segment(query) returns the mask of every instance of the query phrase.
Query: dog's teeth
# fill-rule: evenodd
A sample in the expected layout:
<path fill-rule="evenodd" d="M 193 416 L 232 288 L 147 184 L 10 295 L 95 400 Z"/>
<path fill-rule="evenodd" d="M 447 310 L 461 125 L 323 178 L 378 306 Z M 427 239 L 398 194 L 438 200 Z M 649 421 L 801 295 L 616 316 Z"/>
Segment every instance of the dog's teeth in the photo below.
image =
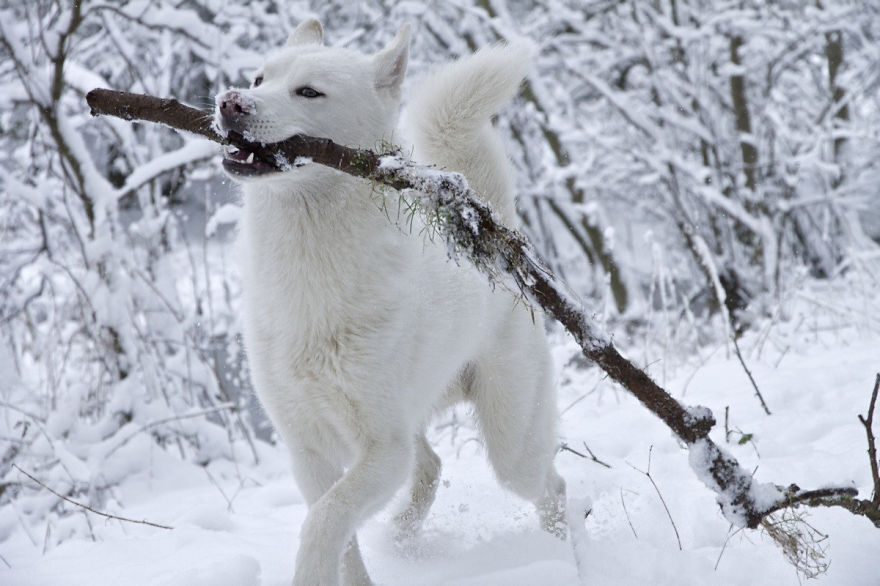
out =
<path fill-rule="evenodd" d="M 250 153 L 246 160 L 247 163 L 250 164 L 254 162 L 254 157 L 255 157 L 254 153 Z"/>

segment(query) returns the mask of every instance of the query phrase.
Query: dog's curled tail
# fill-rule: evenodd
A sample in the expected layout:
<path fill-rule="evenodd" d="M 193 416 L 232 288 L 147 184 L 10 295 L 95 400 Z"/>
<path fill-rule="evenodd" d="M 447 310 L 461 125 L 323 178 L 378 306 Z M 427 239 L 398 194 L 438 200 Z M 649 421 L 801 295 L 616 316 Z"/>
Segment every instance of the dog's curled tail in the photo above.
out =
<path fill-rule="evenodd" d="M 507 101 L 515 95 L 528 69 L 535 48 L 529 41 L 519 41 L 509 44 L 491 46 L 435 70 L 416 83 L 407 108 L 407 127 L 411 135 L 417 160 L 464 174 L 471 188 L 490 203 L 506 222 L 516 224 L 513 175 L 500 136 L 492 127 L 490 118 Z"/>

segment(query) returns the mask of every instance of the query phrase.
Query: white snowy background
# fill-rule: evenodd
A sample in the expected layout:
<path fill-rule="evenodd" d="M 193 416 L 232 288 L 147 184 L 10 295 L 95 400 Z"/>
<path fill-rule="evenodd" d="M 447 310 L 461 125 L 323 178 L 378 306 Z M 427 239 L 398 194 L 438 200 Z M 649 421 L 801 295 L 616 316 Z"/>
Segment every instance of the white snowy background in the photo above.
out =
<path fill-rule="evenodd" d="M 276 585 L 290 582 L 304 508 L 284 455 L 251 396 L 240 342 L 234 233 L 238 210 L 234 188 L 221 175 L 215 145 L 150 125 L 90 117 L 82 96 L 95 86 L 170 96 L 207 109 L 223 87 L 247 84 L 253 67 L 305 17 L 320 17 L 330 43 L 374 52 L 407 20 L 414 25 L 409 83 L 436 64 L 499 40 L 527 35 L 542 47 L 521 94 L 496 120 L 515 162 L 524 229 L 553 267 L 583 298 L 623 352 L 684 403 L 709 406 L 719 422 L 712 435 L 762 481 L 809 488 L 850 484 L 871 499 L 872 483 L 862 423 L 880 361 L 880 9 L 872 2 L 494 0 L 449 2 L 216 0 L 0 1 L 0 585 Z M 687 453 L 660 421 L 583 359 L 566 334 L 551 325 L 561 416 L 560 442 L 585 455 L 590 449 L 607 467 L 565 449 L 556 457 L 574 507 L 591 507 L 579 548 L 580 576 L 572 547 L 538 531 L 532 507 L 499 489 L 484 461 L 480 440 L 464 408 L 438 415 L 429 436 L 444 462 L 442 484 L 423 532 L 409 543 L 395 543 L 389 522 L 393 505 L 362 527 L 361 543 L 371 575 L 381 584 L 798 584 L 806 581 L 764 530 L 733 531 L 688 465 Z M 838 508 L 794 511 L 815 531 L 819 584 L 880 585 L 880 529 Z M 172 527 L 167 529 L 102 517 L 56 497 L 48 488 L 101 512 Z M 773 415 L 765 415 L 734 349 L 734 337 Z"/>

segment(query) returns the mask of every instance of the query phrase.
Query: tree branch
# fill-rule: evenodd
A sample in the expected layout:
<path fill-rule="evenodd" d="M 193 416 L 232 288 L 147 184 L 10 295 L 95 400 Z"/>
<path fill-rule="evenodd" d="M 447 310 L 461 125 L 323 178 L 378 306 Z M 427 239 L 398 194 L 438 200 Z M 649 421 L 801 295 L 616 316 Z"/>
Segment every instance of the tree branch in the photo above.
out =
<path fill-rule="evenodd" d="M 228 144 L 255 154 L 259 160 L 283 170 L 305 157 L 316 163 L 402 191 L 406 196 L 415 198 L 425 215 L 438 220 L 436 229 L 446 240 L 453 254 L 466 257 L 491 280 L 510 279 L 524 296 L 562 324 L 575 338 L 586 357 L 597 364 L 665 423 L 689 449 L 691 466 L 701 481 L 717 494 L 717 500 L 726 518 L 739 527 L 756 528 L 767 515 L 779 509 L 805 504 L 811 506 L 844 506 L 844 502 L 856 505 L 845 507 L 855 514 L 866 516 L 876 523 L 880 513 L 874 503 L 854 499 L 858 492 L 850 486 L 802 492 L 796 485 L 785 488 L 767 483 L 759 483 L 730 455 L 717 446 L 708 436 L 715 423 L 714 415 L 706 407 L 686 407 L 661 388 L 643 371 L 619 354 L 606 334 L 595 327 L 582 304 L 549 271 L 522 234 L 498 223 L 489 207 L 477 199 L 461 175 L 418 165 L 394 153 L 384 154 L 341 146 L 328 139 L 296 135 L 280 143 L 266 144 L 250 142 L 234 131 L 223 137 L 212 127 L 210 114 L 167 99 L 96 89 L 86 95 L 93 115 L 108 114 L 131 120 L 147 120 L 201 135 L 220 144 Z"/>

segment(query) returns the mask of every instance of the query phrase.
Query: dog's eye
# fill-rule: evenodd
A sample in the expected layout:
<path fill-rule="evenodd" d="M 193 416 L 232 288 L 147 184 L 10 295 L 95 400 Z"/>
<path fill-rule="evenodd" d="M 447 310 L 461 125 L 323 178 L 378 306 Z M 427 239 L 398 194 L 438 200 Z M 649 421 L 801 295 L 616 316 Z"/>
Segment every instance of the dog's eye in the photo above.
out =
<path fill-rule="evenodd" d="M 253 87 L 257 87 L 260 86 L 264 79 L 263 75 L 259 75 L 254 79 L 253 83 Z"/>
<path fill-rule="evenodd" d="M 294 92 L 298 95 L 307 98 L 315 98 L 326 95 L 308 86 L 304 86 L 299 88 Z"/>

